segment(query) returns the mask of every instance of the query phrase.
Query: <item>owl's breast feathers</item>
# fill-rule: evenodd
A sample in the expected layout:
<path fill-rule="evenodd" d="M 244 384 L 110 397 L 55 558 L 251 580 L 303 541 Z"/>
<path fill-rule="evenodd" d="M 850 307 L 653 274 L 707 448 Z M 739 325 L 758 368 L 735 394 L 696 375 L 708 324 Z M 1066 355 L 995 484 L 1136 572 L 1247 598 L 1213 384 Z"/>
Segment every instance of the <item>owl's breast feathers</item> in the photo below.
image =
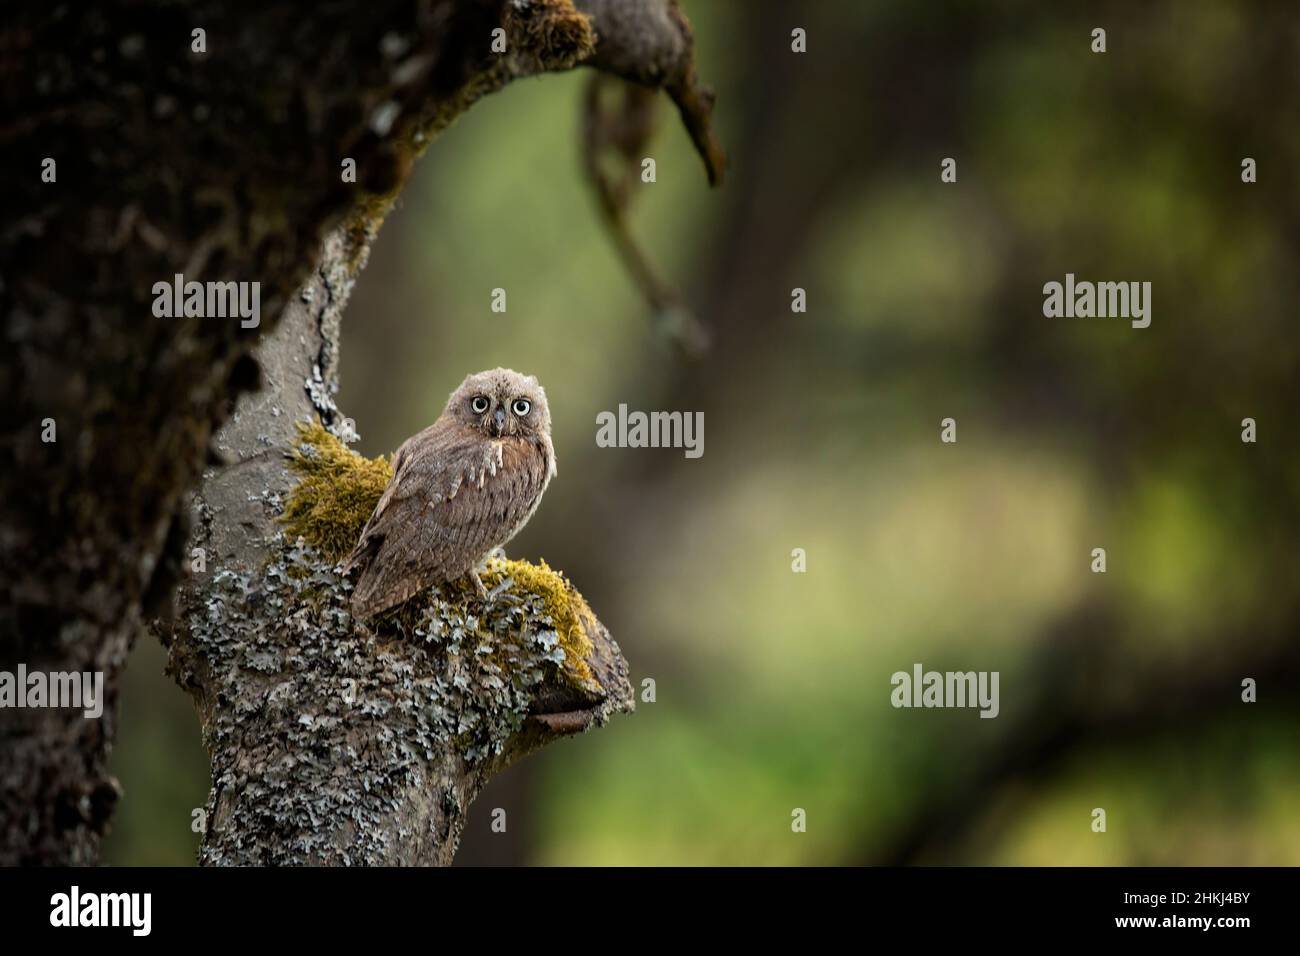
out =
<path fill-rule="evenodd" d="M 403 444 L 394 458 L 393 475 L 354 549 L 345 562 L 346 569 L 361 569 L 352 596 L 353 615 L 366 618 L 403 602 L 430 585 L 455 580 L 471 571 L 491 549 L 504 544 L 521 529 L 536 509 L 556 466 L 549 436 L 489 438 L 454 421 L 441 419 Z"/>

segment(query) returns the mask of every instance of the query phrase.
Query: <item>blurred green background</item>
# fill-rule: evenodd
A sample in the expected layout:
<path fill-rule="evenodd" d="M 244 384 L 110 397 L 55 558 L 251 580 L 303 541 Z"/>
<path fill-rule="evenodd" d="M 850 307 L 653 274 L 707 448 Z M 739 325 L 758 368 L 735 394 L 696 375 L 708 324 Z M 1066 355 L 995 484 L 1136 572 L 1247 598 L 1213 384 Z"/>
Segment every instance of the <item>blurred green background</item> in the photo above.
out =
<path fill-rule="evenodd" d="M 621 643 L 637 683 L 652 677 L 658 698 L 597 732 L 554 746 L 495 780 L 476 802 L 458 863 L 579 864 L 1300 864 L 1300 693 L 1296 301 L 1300 292 L 1300 125 L 1296 121 L 1300 20 L 1294 4 L 1167 2 L 1134 5 L 688 1 L 702 78 L 718 90 L 717 124 L 733 161 L 726 187 L 712 192 L 669 103 L 651 147 L 658 182 L 639 186 L 631 227 L 715 337 L 708 356 L 686 364 L 664 342 L 604 232 L 577 153 L 585 72 L 522 81 L 478 104 L 432 146 L 380 236 L 345 318 L 340 406 L 357 421 L 363 454 L 386 453 L 433 420 L 465 373 L 502 364 L 539 376 L 551 402 L 560 475 L 510 553 L 565 569 Z M 189 701 L 164 675 L 157 641 L 142 638 L 129 668 L 115 768 L 126 790 L 105 855 L 110 864 L 192 864 L 198 839 L 187 822 L 207 796 L 207 765 Z M 890 675 L 919 661 L 929 670 L 999 670 L 1002 714 L 891 708 Z M 1041 286 L 1070 272 L 1082 280 L 1152 281 L 1153 324 L 1139 331 L 1120 319 L 1045 319 Z M 595 447 L 595 415 L 618 406 L 705 412 L 705 454 Z M 957 419 L 957 444 L 939 443 L 942 418 Z M 1108 573 L 1090 573 L 1092 548 L 1107 548 Z M 507 808 L 507 833 L 490 833 L 491 808 Z M 808 53 L 789 52 L 794 26 L 808 30 Z M 942 158 L 958 160 L 958 183 L 940 183 Z M 1258 160 L 1259 183 L 1240 182 L 1244 156 Z M 808 313 L 791 313 L 791 288 L 807 289 Z M 1240 442 L 1242 418 L 1258 420 L 1259 442 Z M 1108 53 L 1089 51 L 1095 26 L 1107 28 Z M 1240 701 L 1244 677 L 1259 681 L 1258 703 Z M 807 549 L 807 573 L 791 573 L 791 549 Z M 489 310 L 495 287 L 507 289 L 508 312 Z M 792 809 L 807 810 L 807 833 L 791 832 Z M 1107 833 L 1091 832 L 1094 807 L 1107 810 Z"/>

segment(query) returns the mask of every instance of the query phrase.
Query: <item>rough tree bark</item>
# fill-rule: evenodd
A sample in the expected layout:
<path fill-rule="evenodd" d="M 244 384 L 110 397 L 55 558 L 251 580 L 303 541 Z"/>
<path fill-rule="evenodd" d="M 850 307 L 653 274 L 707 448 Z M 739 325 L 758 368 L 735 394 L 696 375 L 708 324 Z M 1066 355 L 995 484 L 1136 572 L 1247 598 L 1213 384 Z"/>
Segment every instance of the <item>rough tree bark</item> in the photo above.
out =
<path fill-rule="evenodd" d="M 0 736 L 0 863 L 93 863 L 120 788 L 107 772 L 121 671 L 135 636 L 153 617 L 171 619 L 174 595 L 190 564 L 190 533 L 206 555 L 206 571 L 189 584 L 168 637 L 173 671 L 196 699 L 215 773 L 203 859 L 210 862 L 446 862 L 454 851 L 464 808 L 487 775 L 551 738 L 585 728 L 631 702 L 624 661 L 603 628 L 589 620 L 591 683 L 547 679 L 524 695 L 530 717 L 484 711 L 474 683 L 458 697 L 439 682 L 465 679 L 445 654 L 355 627 L 340 609 L 341 581 L 312 581 L 316 618 L 278 619 L 273 609 L 306 565 L 285 566 L 272 522 L 288 482 L 285 453 L 295 419 L 313 410 L 338 434 L 346 426 L 333 406 L 339 316 L 382 217 L 429 139 L 477 99 L 517 77 L 587 64 L 670 92 L 714 175 L 721 160 L 708 128 L 709 98 L 695 82 L 689 29 L 672 0 L 380 0 L 315 5 L 267 4 L 234 12 L 224 3 L 25 4 L 8 12 L 0 38 L 0 131 L 12 204 L 0 238 L 7 359 L 0 371 L 6 467 L 0 533 L 0 668 L 104 672 L 107 706 L 97 722 L 68 709 L 6 710 Z M 261 324 L 245 330 L 237 319 L 157 317 L 152 311 L 153 285 L 181 272 L 186 279 L 261 282 Z M 486 748 L 474 729 L 454 735 L 458 707 L 464 723 L 492 724 Z M 342 159 L 355 159 L 358 183 L 342 182 Z M 193 527 L 190 494 L 208 466 Z M 505 30 L 507 54 L 490 51 L 497 27 Z M 503 600 L 501 619 L 525 612 Z M 269 585 L 268 566 L 288 577 Z"/>

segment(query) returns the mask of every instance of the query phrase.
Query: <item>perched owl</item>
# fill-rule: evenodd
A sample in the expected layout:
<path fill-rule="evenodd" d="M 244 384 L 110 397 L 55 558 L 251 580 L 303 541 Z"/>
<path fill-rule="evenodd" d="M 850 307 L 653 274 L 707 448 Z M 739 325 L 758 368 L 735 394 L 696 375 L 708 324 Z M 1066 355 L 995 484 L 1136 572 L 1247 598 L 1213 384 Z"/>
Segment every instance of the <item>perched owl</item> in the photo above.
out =
<path fill-rule="evenodd" d="M 556 469 L 547 396 L 536 378 L 499 368 L 470 375 L 451 395 L 441 415 L 432 425 L 406 441 L 395 454 L 392 476 L 345 567 L 360 570 L 352 596 L 352 611 L 355 617 L 369 617 L 405 601 L 428 586 L 469 576 L 481 596 L 487 594 L 477 572 L 487 554 L 511 539 L 530 519 Z"/>

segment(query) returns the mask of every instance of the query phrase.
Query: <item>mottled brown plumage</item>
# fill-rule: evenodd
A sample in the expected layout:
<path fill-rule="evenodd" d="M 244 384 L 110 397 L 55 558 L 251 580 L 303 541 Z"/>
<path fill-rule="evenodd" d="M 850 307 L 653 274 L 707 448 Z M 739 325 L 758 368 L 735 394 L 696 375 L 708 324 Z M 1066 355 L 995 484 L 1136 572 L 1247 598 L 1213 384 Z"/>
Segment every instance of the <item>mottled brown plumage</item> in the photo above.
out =
<path fill-rule="evenodd" d="M 408 600 L 426 587 L 468 576 L 482 595 L 485 591 L 476 571 L 489 552 L 510 540 L 532 516 L 556 467 L 546 394 L 535 378 L 500 368 L 468 376 L 450 397 L 444 411 L 431 426 L 404 442 L 394 458 L 393 474 L 345 567 L 359 570 L 351 605 L 355 617 L 369 617 Z"/>

